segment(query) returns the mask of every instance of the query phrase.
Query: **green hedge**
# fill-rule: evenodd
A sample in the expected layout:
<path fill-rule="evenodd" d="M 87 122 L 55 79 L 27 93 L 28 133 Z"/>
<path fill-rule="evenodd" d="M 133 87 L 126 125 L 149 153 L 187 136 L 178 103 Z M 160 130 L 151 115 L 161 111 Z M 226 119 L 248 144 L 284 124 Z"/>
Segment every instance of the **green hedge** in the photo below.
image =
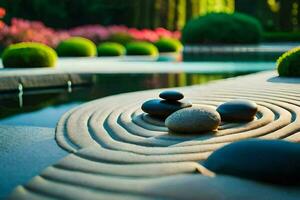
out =
<path fill-rule="evenodd" d="M 244 44 L 259 43 L 262 38 L 262 27 L 260 23 L 257 19 L 247 15 L 238 13 L 231 14 L 221 13 L 213 13 L 190 20 L 183 29 L 182 34 L 182 42 L 185 44 Z"/>
<path fill-rule="evenodd" d="M 277 68 L 279 76 L 294 77 L 300 77 L 300 47 L 298 47 L 293 49 L 283 54 L 277 61 Z"/>
<path fill-rule="evenodd" d="M 181 51 L 183 47 L 180 41 L 175 39 L 169 38 L 161 38 L 161 39 L 154 43 L 154 45 L 158 48 L 159 52 L 179 52 Z"/>
<path fill-rule="evenodd" d="M 263 33 L 263 41 L 266 42 L 300 42 L 300 32 L 267 32 Z"/>
<path fill-rule="evenodd" d="M 123 45 L 116 43 L 110 42 L 106 42 L 97 46 L 98 57 L 99 56 L 120 56 L 125 55 L 126 51 L 125 47 Z"/>
<path fill-rule="evenodd" d="M 3 65 L 6 68 L 20 68 L 24 67 L 25 68 L 50 67 L 54 67 L 56 63 L 57 59 L 57 55 L 56 53 L 52 48 L 40 43 L 26 42 L 22 42 L 24 43 L 20 43 L 11 45 L 5 49 L 2 55 L 2 59 Z"/>
<path fill-rule="evenodd" d="M 126 45 L 126 54 L 129 55 L 142 55 L 157 56 L 158 54 L 158 50 L 153 44 L 146 42 L 133 42 Z"/>
<path fill-rule="evenodd" d="M 57 53 L 60 57 L 92 57 L 96 56 L 97 52 L 96 46 L 92 41 L 85 38 L 79 37 L 73 37 L 63 41 L 58 45 L 56 49 Z"/>

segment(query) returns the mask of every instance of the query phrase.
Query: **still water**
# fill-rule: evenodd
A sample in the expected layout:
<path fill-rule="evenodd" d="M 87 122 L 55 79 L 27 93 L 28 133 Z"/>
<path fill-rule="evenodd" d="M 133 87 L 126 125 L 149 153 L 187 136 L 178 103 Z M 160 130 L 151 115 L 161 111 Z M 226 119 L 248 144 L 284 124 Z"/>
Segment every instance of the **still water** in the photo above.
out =
<path fill-rule="evenodd" d="M 20 93 L 8 93 L 0 95 L 0 124 L 3 125 L 26 126 L 55 127 L 57 122 L 63 113 L 76 106 L 85 102 L 107 96 L 121 93 L 137 91 L 158 88 L 176 87 L 206 83 L 210 81 L 246 74 L 246 71 L 242 73 L 204 74 L 189 74 L 185 73 L 165 74 L 117 74 L 94 75 L 92 85 L 83 87 L 63 88 L 56 88 L 41 90 L 24 91 Z"/>

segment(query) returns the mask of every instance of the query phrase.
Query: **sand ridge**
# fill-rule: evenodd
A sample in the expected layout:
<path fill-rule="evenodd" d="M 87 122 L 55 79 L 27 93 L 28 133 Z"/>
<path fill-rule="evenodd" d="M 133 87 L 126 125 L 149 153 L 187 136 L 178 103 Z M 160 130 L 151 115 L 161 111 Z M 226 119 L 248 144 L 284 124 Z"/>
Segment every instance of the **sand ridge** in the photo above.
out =
<path fill-rule="evenodd" d="M 199 197 L 211 199 L 217 199 L 221 196 L 227 199 L 234 198 L 243 198 L 242 194 L 235 191 L 233 187 L 242 187 L 250 184 L 253 191 L 258 191 L 258 193 L 249 194 L 250 199 L 262 192 L 269 193 L 277 196 L 284 195 L 288 189 L 276 188 L 267 185 L 233 177 L 217 176 L 204 168 L 201 164 L 212 152 L 229 143 L 249 138 L 280 139 L 296 142 L 300 142 L 300 79 L 293 79 L 292 83 L 286 83 L 282 81 L 270 81 L 275 76 L 274 72 L 264 72 L 257 74 L 227 79 L 210 83 L 206 85 L 177 88 L 180 92 L 184 93 L 186 99 L 191 101 L 195 105 L 205 105 L 216 107 L 222 103 L 234 99 L 246 99 L 254 101 L 258 104 L 258 112 L 254 121 L 246 123 L 222 123 L 217 132 L 200 135 L 181 135 L 169 134 L 167 128 L 161 123 L 153 120 L 143 113 L 140 108 L 143 102 L 149 99 L 157 97 L 162 90 L 154 90 L 122 94 L 104 98 L 86 103 L 67 112 L 60 120 L 56 129 L 56 142 L 71 154 L 52 166 L 48 167 L 42 174 L 34 178 L 27 185 L 17 187 L 10 199 L 38 199 L 42 198 L 81 199 L 170 199 L 195 199 Z M 291 195 L 295 194 L 295 199 L 300 196 L 298 189 L 292 188 Z M 208 183 L 200 189 L 189 187 L 189 182 L 199 186 Z M 175 184 L 183 186 L 186 190 L 176 189 Z M 226 188 L 223 179 L 229 187 L 223 191 L 222 186 Z"/>

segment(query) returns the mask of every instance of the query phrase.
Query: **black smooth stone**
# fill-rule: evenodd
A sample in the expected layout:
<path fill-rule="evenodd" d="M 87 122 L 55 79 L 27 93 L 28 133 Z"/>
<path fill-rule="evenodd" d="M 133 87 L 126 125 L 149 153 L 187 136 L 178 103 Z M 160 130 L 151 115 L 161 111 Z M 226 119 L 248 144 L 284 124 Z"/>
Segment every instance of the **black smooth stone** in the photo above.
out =
<path fill-rule="evenodd" d="M 172 101 L 176 101 L 180 100 L 184 98 L 184 95 L 181 93 L 177 91 L 169 90 L 168 91 L 164 91 L 159 94 L 159 97 L 163 99 Z"/>
<path fill-rule="evenodd" d="M 216 173 L 224 174 L 271 183 L 286 185 L 300 185 L 300 144 L 279 140 L 265 140 L 251 139 L 230 144 L 216 151 L 208 157 L 204 164 L 205 167 Z"/>
<path fill-rule="evenodd" d="M 165 118 L 169 116 L 171 114 L 183 108 L 190 107 L 193 105 L 189 102 L 177 101 L 169 101 L 157 99 L 152 99 L 154 100 L 149 100 L 144 103 L 143 103 L 142 107 L 141 107 L 144 112 L 156 117 Z"/>
<path fill-rule="evenodd" d="M 227 122 L 234 121 L 252 121 L 254 118 L 257 112 L 258 108 L 256 103 L 248 100 L 240 100 L 239 99 L 235 100 L 229 101 L 220 105 L 217 109 L 217 111 L 221 116 L 222 121 L 229 121 Z"/>

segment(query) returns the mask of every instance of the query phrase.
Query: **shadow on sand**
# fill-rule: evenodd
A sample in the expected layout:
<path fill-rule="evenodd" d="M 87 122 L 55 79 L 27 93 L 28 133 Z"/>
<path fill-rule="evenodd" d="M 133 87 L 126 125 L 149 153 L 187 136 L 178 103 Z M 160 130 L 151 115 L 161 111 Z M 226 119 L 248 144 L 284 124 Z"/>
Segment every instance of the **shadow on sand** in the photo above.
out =
<path fill-rule="evenodd" d="M 296 84 L 300 84 L 300 78 L 298 77 L 281 77 L 277 76 L 275 77 L 270 78 L 266 81 L 274 83 L 287 83 Z"/>

